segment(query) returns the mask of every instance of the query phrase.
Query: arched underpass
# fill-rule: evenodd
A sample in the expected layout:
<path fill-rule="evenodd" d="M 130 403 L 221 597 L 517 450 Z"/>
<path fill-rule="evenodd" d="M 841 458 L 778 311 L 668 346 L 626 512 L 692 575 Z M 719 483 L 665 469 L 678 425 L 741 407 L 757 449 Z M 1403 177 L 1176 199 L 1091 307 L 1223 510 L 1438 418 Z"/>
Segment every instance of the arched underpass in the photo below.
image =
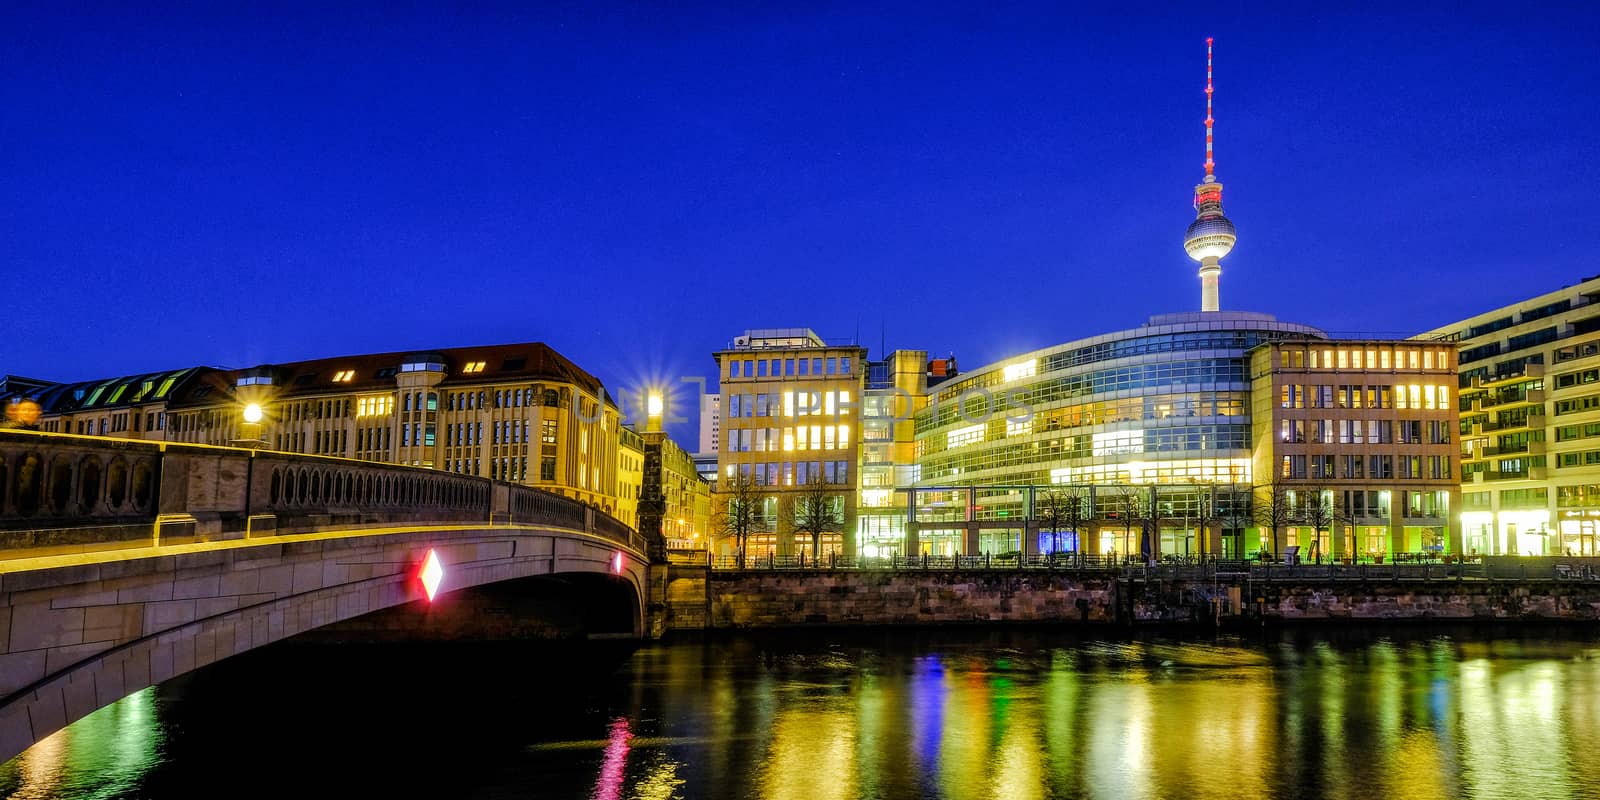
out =
<path fill-rule="evenodd" d="M 420 600 L 372 612 L 302 634 L 289 641 L 334 642 L 506 641 L 535 639 L 634 638 L 641 613 L 637 588 L 626 579 L 613 575 L 585 573 L 534 576 L 467 588 L 436 597 L 432 602 Z"/>

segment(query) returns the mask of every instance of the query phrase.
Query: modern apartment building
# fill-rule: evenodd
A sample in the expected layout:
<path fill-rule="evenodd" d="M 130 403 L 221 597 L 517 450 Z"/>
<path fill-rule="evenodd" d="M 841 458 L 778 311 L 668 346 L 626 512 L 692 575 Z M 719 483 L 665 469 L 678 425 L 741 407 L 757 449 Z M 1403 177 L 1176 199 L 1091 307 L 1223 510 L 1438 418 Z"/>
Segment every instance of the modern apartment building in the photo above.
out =
<path fill-rule="evenodd" d="M 807 485 L 818 481 L 837 494 L 840 530 L 823 537 L 820 552 L 854 555 L 862 401 L 865 384 L 865 348 L 853 345 L 830 345 L 808 328 L 749 330 L 713 355 L 718 365 L 721 400 L 718 487 L 725 494 L 731 481 L 750 481 L 763 491 L 763 526 L 749 539 L 746 555 L 791 555 L 810 548 L 809 537 L 797 536 L 794 529 L 795 498 Z"/>
<path fill-rule="evenodd" d="M 1455 348 L 1439 342 L 1380 340 L 1274 340 L 1250 350 L 1254 499 L 1259 508 L 1277 504 L 1284 509 L 1280 543 L 1265 542 L 1269 552 L 1296 545 L 1303 558 L 1381 558 L 1396 553 L 1460 553 L 1461 545 L 1458 510 L 1460 489 L 1456 468 Z M 1271 539 L 1272 531 L 1257 514 L 1260 538 Z"/>
<path fill-rule="evenodd" d="M 1600 527 L 1600 275 L 1572 285 L 1427 331 L 1416 339 L 1449 342 L 1459 347 L 1459 424 L 1462 491 L 1461 520 L 1466 551 L 1484 554 L 1537 555 L 1600 555 L 1596 534 Z"/>

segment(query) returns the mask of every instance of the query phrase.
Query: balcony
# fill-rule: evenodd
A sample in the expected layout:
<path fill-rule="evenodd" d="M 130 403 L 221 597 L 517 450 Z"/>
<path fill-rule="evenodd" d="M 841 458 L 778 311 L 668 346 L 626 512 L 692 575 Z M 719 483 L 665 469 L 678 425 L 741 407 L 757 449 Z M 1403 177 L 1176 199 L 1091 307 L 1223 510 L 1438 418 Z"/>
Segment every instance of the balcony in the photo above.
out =
<path fill-rule="evenodd" d="M 1489 376 L 1473 376 L 1471 384 L 1472 388 L 1485 388 L 1510 384 L 1520 381 L 1537 378 L 1543 378 L 1545 374 L 1545 366 L 1541 364 L 1529 363 L 1522 366 L 1518 371 L 1498 374 Z"/>
<path fill-rule="evenodd" d="M 1513 445 L 1495 446 L 1488 446 L 1481 448 L 1477 458 L 1522 454 L 1541 455 L 1546 452 L 1544 441 L 1531 442 L 1531 441 Z"/>
<path fill-rule="evenodd" d="M 1541 481 L 1546 479 L 1546 467 L 1534 467 L 1523 471 L 1514 472 L 1490 471 L 1473 473 L 1473 483 L 1483 483 L 1487 481 L 1529 480 Z"/>

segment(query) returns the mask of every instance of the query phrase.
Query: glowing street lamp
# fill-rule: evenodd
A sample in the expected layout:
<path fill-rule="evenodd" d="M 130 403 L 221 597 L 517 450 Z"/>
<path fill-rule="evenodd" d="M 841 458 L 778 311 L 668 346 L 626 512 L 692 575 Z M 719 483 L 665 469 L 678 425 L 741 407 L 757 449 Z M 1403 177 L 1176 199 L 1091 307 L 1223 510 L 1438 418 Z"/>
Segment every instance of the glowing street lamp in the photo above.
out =
<path fill-rule="evenodd" d="M 652 391 L 647 395 L 646 408 L 647 415 L 646 426 L 646 432 L 657 432 L 662 430 L 662 418 L 664 411 L 664 396 L 658 391 Z"/>
<path fill-rule="evenodd" d="M 243 423 L 240 427 L 240 438 L 232 443 L 236 446 L 255 448 L 264 448 L 266 443 L 263 437 L 263 429 L 262 422 L 265 416 L 262 406 L 258 403 L 253 402 L 244 406 L 241 413 Z"/>

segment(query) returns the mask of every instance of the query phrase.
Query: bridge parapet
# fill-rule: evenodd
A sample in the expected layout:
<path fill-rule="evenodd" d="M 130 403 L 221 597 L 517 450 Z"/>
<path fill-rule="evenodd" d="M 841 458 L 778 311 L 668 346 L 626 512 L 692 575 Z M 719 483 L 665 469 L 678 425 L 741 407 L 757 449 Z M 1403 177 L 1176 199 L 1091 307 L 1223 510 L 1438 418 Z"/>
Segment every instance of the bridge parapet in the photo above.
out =
<path fill-rule="evenodd" d="M 418 467 L 250 449 L 0 430 L 0 552 L 49 548 L 88 549 L 236 538 L 273 533 L 296 533 L 358 526 L 461 521 L 545 525 L 595 533 L 642 550 L 640 535 L 619 521 L 576 500 L 540 489 Z"/>

